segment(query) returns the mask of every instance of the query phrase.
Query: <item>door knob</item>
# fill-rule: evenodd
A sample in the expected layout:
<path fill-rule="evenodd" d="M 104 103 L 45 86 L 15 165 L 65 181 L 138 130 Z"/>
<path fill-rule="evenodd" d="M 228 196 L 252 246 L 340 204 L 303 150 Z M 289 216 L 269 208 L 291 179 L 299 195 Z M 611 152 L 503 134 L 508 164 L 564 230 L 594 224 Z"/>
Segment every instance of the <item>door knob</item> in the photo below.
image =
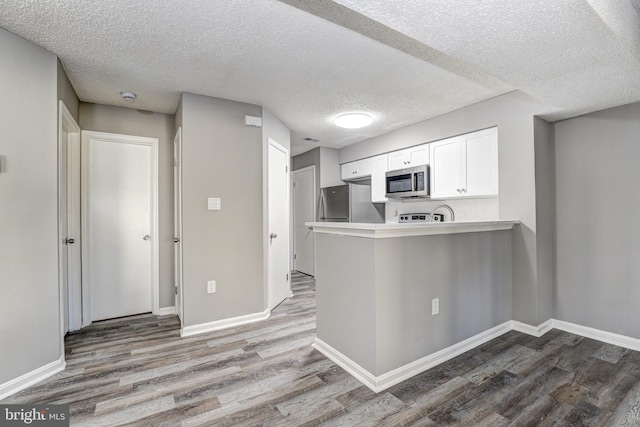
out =
<path fill-rule="evenodd" d="M 176 237 L 176 238 L 173 239 L 174 243 L 179 243 L 180 241 L 180 239 Z"/>
<path fill-rule="evenodd" d="M 277 234 L 273 233 L 271 233 L 270 236 L 271 239 L 277 238 Z"/>
<path fill-rule="evenodd" d="M 146 234 L 148 235 L 143 236 L 142 240 L 143 239 L 144 240 L 148 240 L 150 239 L 150 235 Z"/>
<path fill-rule="evenodd" d="M 65 238 L 63 242 L 63 243 L 67 245 L 70 244 L 74 244 L 75 242 L 76 241 L 72 238 Z"/>

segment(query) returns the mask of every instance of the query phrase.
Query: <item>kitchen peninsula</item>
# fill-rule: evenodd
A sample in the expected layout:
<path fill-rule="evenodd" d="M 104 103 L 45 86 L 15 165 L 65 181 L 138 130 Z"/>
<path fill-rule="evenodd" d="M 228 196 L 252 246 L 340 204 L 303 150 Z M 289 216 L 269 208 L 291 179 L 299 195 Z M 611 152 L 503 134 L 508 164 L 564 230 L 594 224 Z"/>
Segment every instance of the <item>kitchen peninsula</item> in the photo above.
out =
<path fill-rule="evenodd" d="M 314 347 L 377 392 L 427 369 L 509 330 L 512 306 L 511 230 L 518 221 L 478 221 L 411 224 L 307 223 L 315 232 L 316 258 L 317 335 Z"/>

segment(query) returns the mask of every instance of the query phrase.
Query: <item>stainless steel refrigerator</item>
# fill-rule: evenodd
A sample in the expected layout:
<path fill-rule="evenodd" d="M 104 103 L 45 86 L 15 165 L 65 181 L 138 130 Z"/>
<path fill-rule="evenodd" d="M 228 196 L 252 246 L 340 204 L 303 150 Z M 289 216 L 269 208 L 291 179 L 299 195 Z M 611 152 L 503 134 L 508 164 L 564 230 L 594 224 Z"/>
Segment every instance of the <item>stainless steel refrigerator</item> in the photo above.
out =
<path fill-rule="evenodd" d="M 366 181 L 364 182 L 356 182 L 343 185 L 323 188 L 321 190 L 319 208 L 319 220 L 326 222 L 348 222 L 371 223 L 385 223 L 385 209 L 384 204 L 375 204 L 371 202 L 371 191 L 370 182 Z"/>

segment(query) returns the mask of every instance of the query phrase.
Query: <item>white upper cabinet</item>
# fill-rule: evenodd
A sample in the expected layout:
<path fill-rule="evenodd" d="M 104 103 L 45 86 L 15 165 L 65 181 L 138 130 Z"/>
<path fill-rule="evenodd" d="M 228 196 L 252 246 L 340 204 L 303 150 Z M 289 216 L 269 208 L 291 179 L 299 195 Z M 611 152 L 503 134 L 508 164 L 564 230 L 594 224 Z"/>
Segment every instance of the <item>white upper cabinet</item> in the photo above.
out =
<path fill-rule="evenodd" d="M 343 164 L 341 167 L 341 179 L 344 181 L 355 180 L 367 178 L 371 176 L 372 168 L 372 158 L 368 158 L 361 160 L 357 161 Z"/>
<path fill-rule="evenodd" d="M 388 154 L 388 170 L 392 170 L 403 169 L 403 168 L 429 164 L 429 144 L 424 144 L 419 146 L 393 152 Z"/>
<path fill-rule="evenodd" d="M 430 156 L 432 160 L 430 167 L 430 194 L 431 198 L 444 198 L 459 197 L 462 195 L 461 190 L 462 160 L 460 144 L 460 137 L 455 137 L 435 142 L 430 144 Z"/>
<path fill-rule="evenodd" d="M 385 174 L 388 169 L 388 158 L 387 154 L 372 157 L 371 191 L 373 203 L 383 203 L 389 200 L 385 197 L 386 191 L 386 178 Z"/>
<path fill-rule="evenodd" d="M 466 163 L 466 185 L 464 189 L 465 196 L 489 196 L 498 195 L 499 190 L 498 183 L 498 151 L 497 128 L 493 128 L 468 134 L 461 137 Z"/>
<path fill-rule="evenodd" d="M 430 144 L 431 166 L 431 198 L 447 198 L 493 196 L 498 194 L 498 157 L 497 128 L 493 128 L 435 142 Z"/>

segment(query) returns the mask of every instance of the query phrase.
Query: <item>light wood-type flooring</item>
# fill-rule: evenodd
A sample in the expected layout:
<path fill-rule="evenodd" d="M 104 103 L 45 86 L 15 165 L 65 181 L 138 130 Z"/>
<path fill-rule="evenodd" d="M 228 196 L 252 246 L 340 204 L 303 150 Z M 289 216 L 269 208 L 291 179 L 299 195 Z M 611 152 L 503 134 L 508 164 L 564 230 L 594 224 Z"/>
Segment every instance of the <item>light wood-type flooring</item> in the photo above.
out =
<path fill-rule="evenodd" d="M 268 320 L 223 331 L 180 339 L 177 317 L 144 315 L 98 323 L 66 337 L 67 369 L 44 382 L 14 395 L 1 403 L 68 403 L 72 414 L 71 425 L 88 426 L 202 426 L 438 426 L 458 425 L 481 426 L 625 426 L 640 425 L 640 353 L 555 330 L 539 338 L 512 331 L 475 349 L 378 394 L 374 393 L 311 347 L 315 334 L 315 285 L 312 277 L 293 274 L 293 297 L 276 308 Z"/>

